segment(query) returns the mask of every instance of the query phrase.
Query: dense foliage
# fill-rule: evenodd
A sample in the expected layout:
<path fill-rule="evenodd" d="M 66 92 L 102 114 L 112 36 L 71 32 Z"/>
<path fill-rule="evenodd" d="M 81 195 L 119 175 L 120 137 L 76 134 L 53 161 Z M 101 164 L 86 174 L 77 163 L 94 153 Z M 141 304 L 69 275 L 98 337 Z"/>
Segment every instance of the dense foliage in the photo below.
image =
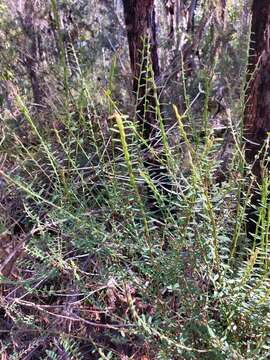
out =
<path fill-rule="evenodd" d="M 150 141 L 144 137 L 136 112 L 143 95 L 134 92 L 122 0 L 39 1 L 31 0 L 0 0 L 0 134 L 0 354 L 2 359 L 165 359 L 268 359 L 270 352 L 269 232 L 270 222 L 268 196 L 268 137 L 263 151 L 266 161 L 262 166 L 262 181 L 256 189 L 258 202 L 255 210 L 250 205 L 256 179 L 245 157 L 244 121 L 250 32 L 250 2 L 242 1 L 155 1 L 156 25 L 160 73 L 158 77 L 154 74 L 149 43 L 144 41 L 142 60 L 145 79 L 144 87 L 154 99 L 154 108 L 145 100 L 145 111 L 154 113 L 156 131 Z M 254 213 L 254 234 L 247 234 L 246 219 L 252 209 Z M 158 176 L 149 164 L 156 164 L 162 176 Z"/>

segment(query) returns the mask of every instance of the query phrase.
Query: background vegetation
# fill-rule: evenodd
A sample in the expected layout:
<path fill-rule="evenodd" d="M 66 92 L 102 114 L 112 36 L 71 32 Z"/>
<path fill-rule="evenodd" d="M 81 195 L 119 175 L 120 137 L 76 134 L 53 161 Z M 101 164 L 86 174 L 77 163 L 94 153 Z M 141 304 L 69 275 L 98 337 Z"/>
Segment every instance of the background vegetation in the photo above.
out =
<path fill-rule="evenodd" d="M 0 106 L 0 203 L 1 207 L 0 228 L 0 351 L 1 359 L 231 359 L 267 359 L 270 353 L 269 272 L 269 256 L 268 241 L 270 218 L 268 204 L 269 175 L 266 161 L 262 169 L 264 176 L 259 188 L 253 235 L 247 234 L 246 219 L 256 179 L 245 159 L 243 129 L 250 32 L 250 5 L 248 1 L 155 1 L 160 76 L 154 78 L 148 43 L 144 44 L 144 60 L 147 64 L 146 86 L 151 89 L 156 106 L 147 110 L 154 112 L 158 131 L 150 143 L 143 136 L 135 113 L 141 97 L 134 97 L 122 1 L 116 0 L 45 1 L 1 0 L 0 5 Z M 161 177 L 146 164 L 150 161 L 158 164 Z M 169 10 L 172 2 L 178 7 L 173 15 Z M 268 139 L 263 152 L 267 161 Z"/>

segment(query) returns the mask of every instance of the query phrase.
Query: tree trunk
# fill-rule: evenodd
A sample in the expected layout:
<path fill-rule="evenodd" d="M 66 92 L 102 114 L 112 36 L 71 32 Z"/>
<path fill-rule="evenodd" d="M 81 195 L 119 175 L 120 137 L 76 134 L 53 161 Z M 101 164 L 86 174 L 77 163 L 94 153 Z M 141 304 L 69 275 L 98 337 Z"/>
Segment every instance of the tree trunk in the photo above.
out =
<path fill-rule="evenodd" d="M 246 158 L 249 163 L 253 164 L 252 170 L 259 184 L 262 182 L 262 175 L 263 166 L 262 162 L 265 152 L 263 147 L 267 138 L 267 134 L 270 130 L 270 38 L 270 0 L 254 0 L 252 8 L 252 29 L 250 47 L 248 76 L 249 86 L 247 96 L 247 102 L 245 114 L 245 126 L 244 133 L 246 141 Z M 260 205 L 260 195 L 255 187 L 253 194 L 251 207 L 247 209 L 247 231 L 250 235 L 255 233 L 256 225 L 258 219 L 256 211 L 253 210 Z"/>
<path fill-rule="evenodd" d="M 159 155 L 155 158 L 147 151 L 148 147 L 143 145 L 144 155 L 144 164 L 156 186 L 160 193 L 170 189 L 170 183 L 166 169 L 162 164 L 166 157 L 163 151 L 160 147 L 162 143 L 156 109 L 161 104 L 157 104 L 157 100 L 158 94 L 156 94 L 153 85 L 153 75 L 155 80 L 159 77 L 160 72 L 157 48 L 156 29 L 154 4 L 154 0 L 123 0 L 125 21 L 129 48 L 131 67 L 133 75 L 133 90 L 136 97 L 136 115 L 140 131 L 147 144 L 156 148 L 156 143 L 159 143 Z M 156 204 L 152 190 L 148 187 L 148 200 L 149 208 L 160 214 L 160 210 Z"/>
<path fill-rule="evenodd" d="M 147 79 L 151 77 L 152 75 L 149 70 L 147 55 L 147 46 L 149 46 L 149 53 L 154 77 L 157 78 L 160 74 L 160 73 L 157 49 L 156 30 L 154 4 L 154 0 L 123 0 L 125 20 L 129 48 L 131 68 L 133 73 L 133 90 L 136 95 L 138 100 L 136 106 L 137 118 L 145 140 L 149 140 L 152 132 L 155 119 L 154 111 L 156 104 L 152 89 L 147 89 Z"/>
<path fill-rule="evenodd" d="M 245 136 L 247 140 L 246 151 L 247 161 L 252 162 L 263 145 L 267 135 L 270 130 L 270 49 L 270 4 L 269 0 L 262 0 L 258 1 L 254 0 L 252 10 L 253 17 L 252 22 L 252 31 L 250 47 L 249 66 L 249 85 L 247 97 L 247 101 L 245 119 Z M 255 162 L 253 169 L 254 174 L 259 178 L 260 176 L 260 160 Z"/>
<path fill-rule="evenodd" d="M 24 54 L 24 64 L 26 68 L 31 84 L 33 95 L 33 99 L 35 104 L 40 105 L 44 103 L 45 96 L 45 92 L 42 85 L 41 67 L 41 62 L 43 55 L 44 57 L 42 46 L 42 36 L 40 32 L 39 23 L 39 18 L 37 18 L 40 9 L 38 8 L 36 4 L 33 0 L 29 0 L 23 4 L 23 9 L 18 11 L 18 15 L 22 29 L 25 35 Z"/>
<path fill-rule="evenodd" d="M 38 105 L 42 104 L 44 100 L 44 93 L 42 90 L 39 77 L 39 70 L 40 72 L 39 65 L 40 65 L 38 51 L 38 37 L 36 34 L 32 34 L 31 38 L 29 38 L 31 42 L 30 50 L 29 51 L 25 56 L 25 63 L 31 84 L 33 95 L 34 103 Z"/>
<path fill-rule="evenodd" d="M 163 3 L 165 8 L 167 20 L 167 23 L 169 27 L 169 36 L 171 39 L 174 35 L 174 19 L 175 9 L 175 5 L 174 1 L 170 0 L 163 0 Z"/>

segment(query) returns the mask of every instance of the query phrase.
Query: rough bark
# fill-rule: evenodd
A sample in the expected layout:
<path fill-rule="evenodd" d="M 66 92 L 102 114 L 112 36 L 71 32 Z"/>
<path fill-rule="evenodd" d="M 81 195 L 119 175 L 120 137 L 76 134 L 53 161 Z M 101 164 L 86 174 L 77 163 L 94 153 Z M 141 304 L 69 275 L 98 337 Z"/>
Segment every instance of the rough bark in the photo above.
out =
<path fill-rule="evenodd" d="M 247 102 L 245 118 L 245 136 L 247 140 L 246 151 L 247 159 L 249 162 L 253 161 L 258 152 L 263 145 L 268 132 L 270 131 L 270 68 L 270 4 L 269 0 L 262 0 L 258 1 L 254 0 L 252 10 L 253 19 L 252 22 L 252 30 L 249 61 L 249 85 L 247 97 Z M 254 173 L 258 178 L 260 175 L 260 162 L 258 159 L 253 168 Z"/>
<path fill-rule="evenodd" d="M 133 90 L 139 100 L 136 107 L 137 117 L 145 139 L 149 141 L 155 119 L 153 111 L 156 105 L 153 95 L 153 91 L 147 89 L 147 80 L 151 75 L 147 66 L 146 46 L 149 45 L 151 62 L 154 76 L 156 79 L 160 74 L 157 47 L 154 0 L 123 0 L 125 20 L 128 41 L 131 67 L 133 75 Z M 149 104 L 145 109 L 145 103 Z"/>
<path fill-rule="evenodd" d="M 175 5 L 174 0 L 163 0 L 164 5 L 166 13 L 167 21 L 168 26 L 169 24 L 169 36 L 171 39 L 174 35 L 174 23 Z"/>
<path fill-rule="evenodd" d="M 30 48 L 25 56 L 25 63 L 31 84 L 33 95 L 34 103 L 38 105 L 42 104 L 44 100 L 44 93 L 42 90 L 39 77 L 39 67 L 40 61 L 39 63 L 38 48 L 39 48 L 38 43 L 38 38 L 35 33 L 30 39 L 31 43 L 31 44 Z"/>
<path fill-rule="evenodd" d="M 39 23 L 40 19 L 36 18 L 38 13 L 40 9 L 35 7 L 36 6 L 35 2 L 32 0 L 31 1 L 23 2 L 22 8 L 18 10 L 18 16 L 22 29 L 25 34 L 24 55 L 24 64 L 27 70 L 32 89 L 33 95 L 33 99 L 35 104 L 40 105 L 44 103 L 45 93 L 42 85 L 41 72 L 41 65 L 44 55 L 42 43 L 42 36 L 40 32 Z"/>
<path fill-rule="evenodd" d="M 156 148 L 156 143 L 162 144 L 156 114 L 156 106 L 160 106 L 156 101 L 157 96 L 154 96 L 153 82 L 148 79 L 154 75 L 155 80 L 160 76 L 160 72 L 157 48 L 156 29 L 155 17 L 154 0 L 123 0 L 125 21 L 129 48 L 131 68 L 133 75 L 133 90 L 136 95 L 136 112 L 138 124 L 143 137 L 149 145 Z M 143 146 L 144 154 L 144 165 L 148 170 L 149 174 L 156 184 L 157 189 L 161 192 L 170 188 L 170 182 L 166 170 L 162 165 L 162 161 L 166 159 L 162 149 L 159 149 L 159 157 L 154 159 L 147 150 L 147 146 Z M 151 209 L 158 213 L 160 209 L 156 206 L 153 193 L 149 187 L 148 192 L 148 203 Z M 149 49 L 147 54 L 146 52 L 147 47 Z M 149 68 L 149 59 L 151 65 Z"/>
<path fill-rule="evenodd" d="M 253 164 L 252 170 L 257 179 L 257 183 L 261 184 L 263 175 L 262 172 L 264 165 L 262 166 L 264 155 L 264 147 L 267 134 L 270 130 L 270 38 L 270 0 L 254 0 L 252 8 L 252 30 L 250 47 L 248 76 L 249 86 L 247 96 L 247 102 L 245 114 L 245 128 L 244 133 L 246 140 L 246 158 L 249 163 Z M 247 210 L 247 234 L 254 234 L 256 229 L 256 223 L 258 219 L 256 208 L 260 205 L 260 195 L 257 189 L 254 187 L 251 205 Z"/>

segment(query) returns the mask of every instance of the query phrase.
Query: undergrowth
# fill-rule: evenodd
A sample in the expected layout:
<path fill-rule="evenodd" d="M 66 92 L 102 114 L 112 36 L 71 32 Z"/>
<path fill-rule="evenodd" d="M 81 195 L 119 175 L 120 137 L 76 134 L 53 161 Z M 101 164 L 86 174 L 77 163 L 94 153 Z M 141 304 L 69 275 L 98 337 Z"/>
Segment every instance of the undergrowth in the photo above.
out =
<path fill-rule="evenodd" d="M 47 125 L 38 111 L 32 113 L 19 93 L 16 100 L 25 129 L 19 132 L 8 119 L 2 118 L 1 162 L 1 243 L 10 245 L 12 250 L 2 253 L 0 311 L 1 357 L 11 359 L 248 359 L 267 359 L 270 351 L 269 324 L 269 254 L 268 243 L 270 216 L 268 203 L 269 177 L 265 176 L 259 190 L 261 198 L 254 241 L 247 236 L 245 226 L 245 210 L 249 205 L 255 180 L 251 172 L 251 166 L 245 162 L 241 114 L 244 107 L 244 89 L 234 112 L 226 112 L 228 126 L 222 136 L 216 134 L 209 120 L 208 106 L 211 84 L 206 80 L 207 86 L 192 99 L 188 99 L 185 114 L 174 107 L 174 129 L 177 139 L 173 144 L 170 137 L 173 129 L 166 127 L 165 114 L 159 106 L 155 109 L 159 123 L 158 142 L 164 156 L 152 145 L 146 143 L 137 127 L 135 115 L 128 115 L 114 101 L 112 68 L 109 88 L 101 96 L 102 109 L 98 112 L 92 101 L 92 93 L 81 78 L 81 87 L 75 91 L 68 89 L 61 111 L 52 110 Z M 170 190 L 162 190 L 145 165 L 146 153 L 157 159 L 170 180 Z M 202 101 L 201 123 L 205 130 L 195 140 L 191 121 L 193 104 Z M 160 211 L 158 215 L 149 208 L 147 200 L 149 188 Z M 229 161 L 224 164 L 224 139 L 230 139 Z M 220 170 L 224 172 L 223 181 L 218 181 Z M 153 86 L 151 75 L 147 81 Z"/>

